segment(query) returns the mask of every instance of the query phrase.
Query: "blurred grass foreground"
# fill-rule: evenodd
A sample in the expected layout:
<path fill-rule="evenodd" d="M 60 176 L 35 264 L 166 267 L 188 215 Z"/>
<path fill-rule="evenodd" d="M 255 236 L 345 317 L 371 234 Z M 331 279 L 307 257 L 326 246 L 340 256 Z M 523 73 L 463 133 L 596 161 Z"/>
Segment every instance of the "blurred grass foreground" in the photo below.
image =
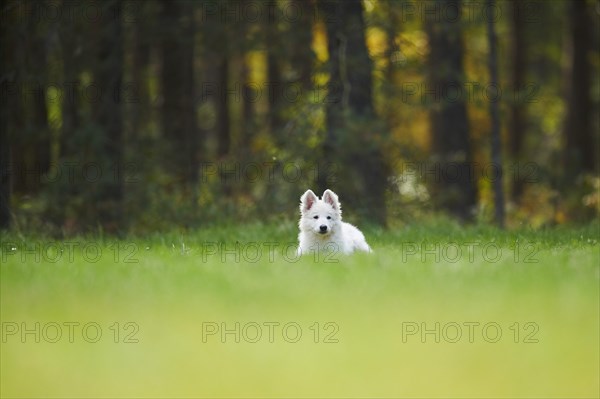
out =
<path fill-rule="evenodd" d="M 133 397 L 445 397 L 505 397 L 584 398 L 599 397 L 599 300 L 600 260 L 598 224 L 574 229 L 508 232 L 486 227 L 461 228 L 455 225 L 405 228 L 394 232 L 372 229 L 365 232 L 375 252 L 369 255 L 294 258 L 296 227 L 289 223 L 282 225 L 258 225 L 218 227 L 191 234 L 169 234 L 117 240 L 80 237 L 62 241 L 6 235 L 2 237 L 0 391 L 2 398 L 58 397 L 62 398 Z"/>

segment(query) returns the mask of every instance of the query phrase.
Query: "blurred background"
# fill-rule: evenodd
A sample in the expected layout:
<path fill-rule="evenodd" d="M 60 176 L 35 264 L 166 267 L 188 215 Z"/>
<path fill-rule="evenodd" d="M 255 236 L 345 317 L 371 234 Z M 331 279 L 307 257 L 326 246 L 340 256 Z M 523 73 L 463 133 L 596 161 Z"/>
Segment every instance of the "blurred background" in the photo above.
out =
<path fill-rule="evenodd" d="M 349 221 L 392 227 L 441 216 L 468 222 L 540 227 L 596 220 L 600 213 L 599 149 L 600 145 L 600 1 L 326 1 L 322 0 L 214 1 L 153 0 L 143 1 L 23 1 L 1 0 L 1 228 L 69 235 L 83 232 L 138 233 L 177 228 L 200 228 L 211 223 L 296 220 L 300 195 L 309 187 L 320 194 L 326 187 L 338 192 Z M 495 204 L 506 212 L 494 217 Z M 490 50 L 496 36 L 497 54 Z M 494 128 L 501 140 L 492 140 Z M 497 104 L 498 119 L 491 117 Z"/>

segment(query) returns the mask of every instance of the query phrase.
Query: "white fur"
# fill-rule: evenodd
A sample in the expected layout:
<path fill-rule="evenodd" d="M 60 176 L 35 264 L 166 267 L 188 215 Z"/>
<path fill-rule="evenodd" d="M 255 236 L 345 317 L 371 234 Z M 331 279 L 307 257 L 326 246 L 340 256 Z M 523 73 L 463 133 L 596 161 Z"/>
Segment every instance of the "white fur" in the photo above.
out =
<path fill-rule="evenodd" d="M 344 254 L 350 254 L 356 250 L 371 252 L 371 249 L 367 243 L 363 234 L 359 229 L 352 225 L 342 221 L 341 205 L 336 194 L 332 190 L 327 189 L 320 200 L 311 190 L 307 190 L 302 196 L 300 206 L 301 217 L 299 223 L 300 228 L 298 254 L 307 254 L 317 251 L 331 251 Z"/>

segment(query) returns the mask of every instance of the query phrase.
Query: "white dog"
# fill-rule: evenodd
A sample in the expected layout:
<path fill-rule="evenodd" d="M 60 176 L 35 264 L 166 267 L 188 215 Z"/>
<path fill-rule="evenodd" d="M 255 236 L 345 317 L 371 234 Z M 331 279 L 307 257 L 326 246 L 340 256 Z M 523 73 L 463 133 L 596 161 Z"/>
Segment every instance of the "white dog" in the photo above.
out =
<path fill-rule="evenodd" d="M 299 223 L 299 240 L 298 255 L 306 254 L 316 251 L 332 251 L 338 253 L 349 254 L 356 250 L 371 252 L 371 249 L 367 243 L 364 236 L 360 230 L 351 224 L 342 221 L 341 205 L 338 200 L 338 196 L 332 191 L 328 189 L 323 193 L 322 199 L 318 198 L 313 191 L 308 190 L 302 195 L 300 207 L 301 215 Z"/>

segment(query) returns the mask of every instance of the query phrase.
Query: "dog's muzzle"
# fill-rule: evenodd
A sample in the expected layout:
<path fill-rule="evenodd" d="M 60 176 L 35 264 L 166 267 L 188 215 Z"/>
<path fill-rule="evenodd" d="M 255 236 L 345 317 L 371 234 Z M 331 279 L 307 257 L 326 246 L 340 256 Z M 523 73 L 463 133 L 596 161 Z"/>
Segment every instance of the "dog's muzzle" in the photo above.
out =
<path fill-rule="evenodd" d="M 322 234 L 326 233 L 327 231 L 327 226 L 325 225 L 321 225 L 319 228 L 319 233 Z"/>

